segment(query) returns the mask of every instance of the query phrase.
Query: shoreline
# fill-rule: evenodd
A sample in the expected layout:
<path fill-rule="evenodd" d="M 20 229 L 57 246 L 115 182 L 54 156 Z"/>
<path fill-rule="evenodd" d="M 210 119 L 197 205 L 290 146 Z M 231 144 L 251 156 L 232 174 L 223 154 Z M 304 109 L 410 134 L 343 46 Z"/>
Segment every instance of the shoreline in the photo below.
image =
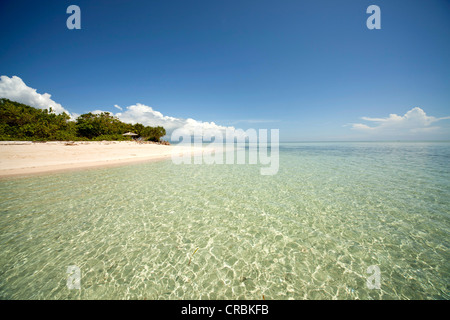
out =
<path fill-rule="evenodd" d="M 142 144 L 132 141 L 79 141 L 75 142 L 61 141 L 51 141 L 43 143 L 36 143 L 28 141 L 0 141 L 0 179 L 10 178 L 24 176 L 47 174 L 68 171 L 88 169 L 117 166 L 147 162 L 161 161 L 170 159 L 176 146 L 171 145 L 147 144 Z M 194 154 L 196 150 L 191 150 Z"/>

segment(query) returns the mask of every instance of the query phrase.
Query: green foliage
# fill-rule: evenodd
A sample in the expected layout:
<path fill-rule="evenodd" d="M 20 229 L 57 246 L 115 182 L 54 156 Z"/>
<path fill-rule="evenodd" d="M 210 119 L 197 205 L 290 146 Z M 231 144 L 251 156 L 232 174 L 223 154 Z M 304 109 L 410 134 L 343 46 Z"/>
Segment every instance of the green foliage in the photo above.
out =
<path fill-rule="evenodd" d="M 46 110 L 38 109 L 6 99 L 0 99 L 0 140 L 51 140 L 72 139 L 76 138 L 75 124 L 70 121 L 70 116 L 65 113 L 57 115 Z"/>
<path fill-rule="evenodd" d="M 152 141 L 159 142 L 161 138 L 162 137 L 167 134 L 164 128 L 160 126 L 157 127 L 146 127 L 143 134 L 142 135 L 146 137 L 148 141 Z"/>
<path fill-rule="evenodd" d="M 75 121 L 71 120 L 70 116 L 65 113 L 57 115 L 50 111 L 35 108 L 6 99 L 0 97 L 0 140 L 60 140 L 64 141 L 71 140 L 130 140 L 132 139 L 121 134 L 130 131 L 134 132 L 146 140 L 155 141 L 159 141 L 166 133 L 165 129 L 161 127 L 155 127 L 145 126 L 138 123 L 133 125 L 124 123 L 107 112 L 96 114 L 89 113 L 80 115 Z"/>
<path fill-rule="evenodd" d="M 134 125 L 133 125 L 130 131 L 132 131 L 145 139 L 145 140 L 159 142 L 161 138 L 162 137 L 167 134 L 164 128 L 160 126 L 156 127 L 145 126 L 139 123 L 138 123 Z"/>
<path fill-rule="evenodd" d="M 124 136 L 121 134 L 111 134 L 107 135 L 101 135 L 94 138 L 91 140 L 100 141 L 104 141 L 102 140 L 111 141 L 124 141 L 131 140 L 131 138 L 126 136 Z"/>

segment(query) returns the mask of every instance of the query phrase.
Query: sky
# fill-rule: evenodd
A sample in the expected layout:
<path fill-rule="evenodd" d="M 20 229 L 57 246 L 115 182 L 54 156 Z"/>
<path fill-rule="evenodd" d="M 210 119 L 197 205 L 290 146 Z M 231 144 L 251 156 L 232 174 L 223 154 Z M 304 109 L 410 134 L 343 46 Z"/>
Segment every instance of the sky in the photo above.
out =
<path fill-rule="evenodd" d="M 109 111 L 124 121 L 164 126 L 170 130 L 187 125 L 226 128 L 280 129 L 280 141 L 409 140 L 450 140 L 450 1 L 446 0 L 366 0 L 194 1 L 113 1 L 37 1 L 0 1 L 0 96 L 41 108 L 52 106 L 56 112 L 66 111 L 74 116 L 88 112 Z M 78 5 L 81 10 L 81 29 L 67 29 L 66 22 L 71 14 L 65 12 L 70 5 Z M 371 4 L 380 7 L 381 29 L 367 29 L 366 22 L 371 15 L 365 12 Z"/>

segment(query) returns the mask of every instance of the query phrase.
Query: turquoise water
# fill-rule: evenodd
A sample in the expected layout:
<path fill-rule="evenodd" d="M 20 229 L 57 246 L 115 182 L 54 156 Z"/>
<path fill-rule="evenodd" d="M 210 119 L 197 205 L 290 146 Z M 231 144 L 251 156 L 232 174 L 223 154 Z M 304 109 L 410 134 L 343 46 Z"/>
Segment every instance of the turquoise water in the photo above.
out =
<path fill-rule="evenodd" d="M 259 165 L 176 165 L 169 161 L 12 179 L 0 181 L 0 298 L 7 299 L 263 299 L 316 299 L 449 299 L 450 267 L 449 263 L 450 201 L 450 143 L 441 142 L 373 143 L 289 143 L 280 145 L 280 169 L 275 176 L 261 176 Z M 68 266 L 77 266 L 81 273 L 80 289 L 68 289 Z M 380 289 L 369 289 L 367 268 L 374 265 L 380 267 Z"/>

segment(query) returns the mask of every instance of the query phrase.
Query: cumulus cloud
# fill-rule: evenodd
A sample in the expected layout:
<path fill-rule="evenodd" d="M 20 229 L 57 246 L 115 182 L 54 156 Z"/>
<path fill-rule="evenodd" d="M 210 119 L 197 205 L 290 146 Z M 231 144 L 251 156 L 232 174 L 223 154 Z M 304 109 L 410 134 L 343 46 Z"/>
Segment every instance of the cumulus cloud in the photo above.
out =
<path fill-rule="evenodd" d="M 125 111 L 116 113 L 110 111 L 100 110 L 94 110 L 90 112 L 94 114 L 99 114 L 107 112 L 116 117 L 123 122 L 133 124 L 140 123 L 146 126 L 152 126 L 154 127 L 159 126 L 164 127 L 166 131 L 166 135 L 170 136 L 174 130 L 179 129 L 179 133 L 190 135 L 196 134 L 207 135 L 217 133 L 221 133 L 224 137 L 227 131 L 232 133 L 240 137 L 242 136 L 242 132 L 231 126 L 228 127 L 219 125 L 214 122 L 203 122 L 190 118 L 186 119 L 173 117 L 164 115 L 160 112 L 155 110 L 151 107 L 143 104 L 137 103 L 137 104 L 126 107 Z"/>
<path fill-rule="evenodd" d="M 439 131 L 440 127 L 435 125 L 436 122 L 447 119 L 450 119 L 450 117 L 445 117 L 437 118 L 432 116 L 428 116 L 425 111 L 418 107 L 415 107 L 402 116 L 395 114 L 390 114 L 389 117 L 383 118 L 362 117 L 361 119 L 366 121 L 372 123 L 372 127 L 368 124 L 358 123 L 351 124 L 352 129 L 375 135 L 394 135 L 398 136 L 415 135 L 423 133 L 430 133 Z"/>
<path fill-rule="evenodd" d="M 161 112 L 155 110 L 151 107 L 143 104 L 138 103 L 127 107 L 126 106 L 125 111 L 114 114 L 117 117 L 124 122 L 133 124 L 138 123 L 148 126 L 161 126 L 165 128 L 168 136 L 176 129 L 181 129 L 188 134 L 194 134 L 194 132 L 199 132 L 203 134 L 207 131 L 213 131 L 220 132 L 224 135 L 227 130 L 235 133 L 236 129 L 233 127 L 229 127 L 218 125 L 213 122 L 203 122 L 191 118 L 185 119 L 168 116 L 163 115 Z"/>
<path fill-rule="evenodd" d="M 51 99 L 51 95 L 47 93 L 42 94 L 38 93 L 36 89 L 31 88 L 26 85 L 20 77 L 14 76 L 10 78 L 6 76 L 0 76 L 0 97 L 9 99 L 10 100 L 29 105 L 30 106 L 41 109 L 48 109 L 52 108 L 53 112 L 59 114 L 65 112 L 68 114 L 70 114 L 61 104 L 57 103 Z"/>
<path fill-rule="evenodd" d="M 121 121 L 132 124 L 139 123 L 143 124 L 147 126 L 163 126 L 166 130 L 171 130 L 175 129 L 184 125 L 186 121 L 185 120 L 168 116 L 165 116 L 160 112 L 153 110 L 153 108 L 143 104 L 137 103 L 137 104 L 126 107 L 124 112 L 120 112 L 115 114 Z"/>
<path fill-rule="evenodd" d="M 226 131 L 236 133 L 235 127 L 227 127 L 219 125 L 213 122 L 204 122 L 189 118 L 187 119 L 178 118 L 164 115 L 160 112 L 155 110 L 151 107 L 143 104 L 137 103 L 137 104 L 128 106 L 125 109 L 117 105 L 113 107 L 121 111 L 116 113 L 108 111 L 98 110 L 90 111 L 94 114 L 99 114 L 103 112 L 108 112 L 124 122 L 133 124 L 138 123 L 148 126 L 161 126 L 165 128 L 168 136 L 176 129 L 183 129 L 184 133 L 192 135 L 194 132 L 202 134 L 209 134 L 205 131 L 213 132 L 213 131 L 225 134 Z M 44 109 L 52 108 L 53 112 L 59 114 L 65 112 L 70 115 L 74 119 L 80 115 L 68 112 L 61 104 L 57 103 L 51 99 L 51 95 L 47 93 L 41 94 L 35 89 L 29 87 L 23 82 L 21 78 L 14 76 L 10 78 L 6 76 L 0 76 L 0 97 L 5 98 L 37 108 Z M 243 132 L 238 131 L 240 135 Z"/>

